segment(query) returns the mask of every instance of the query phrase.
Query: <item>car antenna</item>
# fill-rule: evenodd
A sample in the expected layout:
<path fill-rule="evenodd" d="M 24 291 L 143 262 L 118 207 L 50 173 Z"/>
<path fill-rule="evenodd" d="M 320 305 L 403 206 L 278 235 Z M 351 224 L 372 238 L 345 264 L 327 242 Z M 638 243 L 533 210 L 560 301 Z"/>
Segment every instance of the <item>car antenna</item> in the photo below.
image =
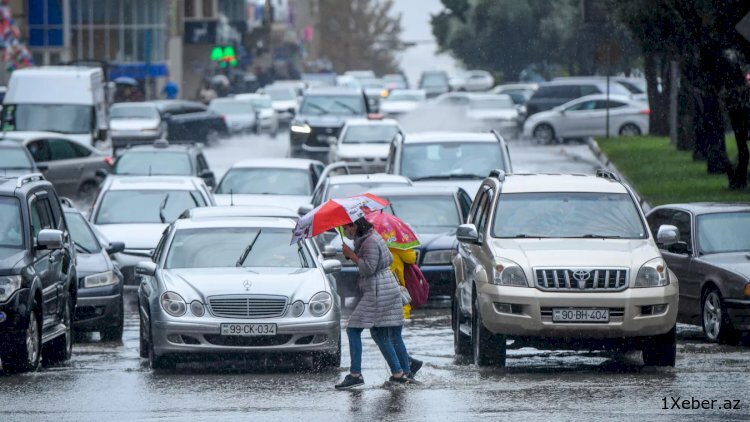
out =
<path fill-rule="evenodd" d="M 233 197 L 233 189 L 230 189 L 230 206 L 234 206 Z"/>

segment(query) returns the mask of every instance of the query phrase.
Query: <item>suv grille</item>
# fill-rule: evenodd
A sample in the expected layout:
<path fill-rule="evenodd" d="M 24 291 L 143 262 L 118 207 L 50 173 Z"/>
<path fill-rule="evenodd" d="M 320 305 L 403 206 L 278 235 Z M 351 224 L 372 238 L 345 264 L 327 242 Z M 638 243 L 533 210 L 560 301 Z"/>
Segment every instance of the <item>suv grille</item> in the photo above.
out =
<path fill-rule="evenodd" d="M 311 132 L 306 140 L 305 144 L 312 147 L 329 147 L 330 145 L 327 140 L 328 137 L 338 137 L 343 127 L 323 127 L 311 126 Z"/>
<path fill-rule="evenodd" d="M 541 268 L 535 270 L 536 286 L 538 289 L 548 291 L 569 291 L 574 292 L 586 291 L 590 292 L 609 291 L 618 291 L 626 289 L 628 285 L 628 270 L 621 268 L 583 268 L 553 269 Z"/>
<path fill-rule="evenodd" d="M 214 296 L 208 298 L 209 306 L 211 313 L 215 316 L 229 318 L 266 318 L 279 317 L 285 313 L 287 302 L 287 298 L 282 296 L 241 296 L 234 295 L 230 296 Z"/>

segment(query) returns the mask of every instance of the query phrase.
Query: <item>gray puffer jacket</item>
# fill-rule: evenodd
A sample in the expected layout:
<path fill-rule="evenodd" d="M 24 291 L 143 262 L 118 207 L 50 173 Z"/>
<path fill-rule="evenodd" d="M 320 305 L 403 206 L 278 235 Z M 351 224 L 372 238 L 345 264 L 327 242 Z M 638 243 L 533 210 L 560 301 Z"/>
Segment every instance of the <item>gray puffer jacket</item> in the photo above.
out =
<path fill-rule="evenodd" d="M 402 301 L 398 282 L 389 267 L 392 262 L 393 258 L 382 237 L 371 229 L 368 233 L 354 240 L 354 251 L 359 258 L 358 267 L 359 271 L 358 286 L 362 295 L 356 307 L 349 318 L 348 327 L 357 328 L 365 328 L 395 326 L 403 325 Z"/>

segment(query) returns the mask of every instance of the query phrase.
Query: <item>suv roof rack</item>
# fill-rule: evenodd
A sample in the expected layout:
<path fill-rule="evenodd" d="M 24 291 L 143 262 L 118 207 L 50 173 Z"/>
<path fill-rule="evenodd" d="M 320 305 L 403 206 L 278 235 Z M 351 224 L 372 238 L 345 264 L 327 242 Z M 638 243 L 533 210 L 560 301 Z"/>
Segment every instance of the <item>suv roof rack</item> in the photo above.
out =
<path fill-rule="evenodd" d="M 501 135 L 497 129 L 492 129 L 490 132 L 495 136 L 498 142 L 504 142 L 505 140 L 505 138 Z"/>
<path fill-rule="evenodd" d="M 506 173 L 504 170 L 500 169 L 495 169 L 490 172 L 489 177 L 492 178 L 497 178 L 500 182 L 504 182 L 505 181 Z"/>
<path fill-rule="evenodd" d="M 20 188 L 26 184 L 37 181 L 41 181 L 45 180 L 44 176 L 40 173 L 29 173 L 31 174 L 26 174 L 18 177 L 18 182 L 17 180 L 16 188 Z"/>
<path fill-rule="evenodd" d="M 621 181 L 620 177 L 613 172 L 605 169 L 598 169 L 596 172 L 596 177 L 606 179 L 610 181 L 617 182 L 621 182 Z"/>

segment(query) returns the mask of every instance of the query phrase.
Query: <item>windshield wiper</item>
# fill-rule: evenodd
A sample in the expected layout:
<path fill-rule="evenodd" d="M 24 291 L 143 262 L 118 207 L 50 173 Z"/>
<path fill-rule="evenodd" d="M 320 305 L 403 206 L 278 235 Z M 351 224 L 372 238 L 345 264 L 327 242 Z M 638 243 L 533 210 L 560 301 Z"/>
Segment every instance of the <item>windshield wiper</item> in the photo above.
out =
<path fill-rule="evenodd" d="M 166 218 L 164 214 L 165 209 L 170 196 L 168 192 L 165 197 L 160 206 L 159 213 L 159 215 L 161 223 L 166 223 Z"/>
<path fill-rule="evenodd" d="M 262 231 L 260 229 L 251 242 L 245 249 L 240 257 L 237 261 L 236 263 L 236 267 L 242 267 L 243 264 L 247 257 L 250 253 L 253 247 L 260 235 Z"/>
<path fill-rule="evenodd" d="M 352 107 L 347 104 L 340 101 L 334 101 L 334 104 L 338 105 L 343 108 L 349 111 L 353 114 L 356 115 L 360 114 L 360 112 L 356 109 Z"/>
<path fill-rule="evenodd" d="M 325 108 L 316 104 L 311 103 L 307 103 L 309 104 L 305 104 L 308 106 L 318 110 L 322 113 L 320 114 L 325 114 L 330 113 L 328 112 L 330 111 Z"/>
<path fill-rule="evenodd" d="M 472 174 L 451 174 L 447 175 L 435 175 L 412 178 L 412 181 L 437 180 L 471 180 L 482 179 L 485 177 L 480 175 Z"/>
<path fill-rule="evenodd" d="M 516 235 L 512 237 L 517 238 L 547 238 L 547 236 L 532 235 L 522 234 L 516 234 Z"/>
<path fill-rule="evenodd" d="M 621 238 L 621 236 L 615 235 L 609 235 L 589 234 L 585 234 L 580 238 L 591 238 L 608 239 L 612 239 Z"/>

